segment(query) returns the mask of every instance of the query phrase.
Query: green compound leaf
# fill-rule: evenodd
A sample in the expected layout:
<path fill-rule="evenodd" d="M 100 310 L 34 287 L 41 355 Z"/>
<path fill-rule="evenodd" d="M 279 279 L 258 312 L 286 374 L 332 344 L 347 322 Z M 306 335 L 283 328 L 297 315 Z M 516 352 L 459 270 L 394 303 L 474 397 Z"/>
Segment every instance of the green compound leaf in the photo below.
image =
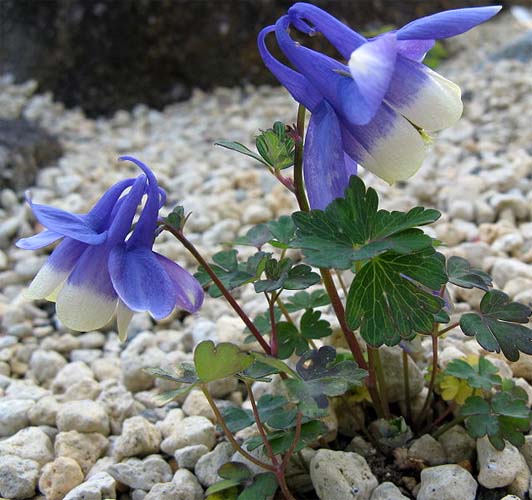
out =
<path fill-rule="evenodd" d="M 196 372 L 199 378 L 203 383 L 221 379 L 231 376 L 243 371 L 253 363 L 254 359 L 253 355 L 241 351 L 236 345 L 229 343 L 221 343 L 216 345 L 211 341 L 203 341 L 196 346 L 194 353 L 194 361 Z"/>
<path fill-rule="evenodd" d="M 475 336 L 479 344 L 488 351 L 502 352 L 508 360 L 516 362 L 519 358 L 519 352 L 532 354 L 532 330 L 519 323 L 527 323 L 532 312 L 530 308 L 525 305 L 515 302 L 511 302 L 506 294 L 498 290 L 491 290 L 484 295 L 480 305 L 480 312 L 463 314 L 460 320 L 460 326 L 464 334 L 470 336 Z"/>
<path fill-rule="evenodd" d="M 188 363 L 183 363 L 176 369 L 168 370 L 157 367 L 144 368 L 143 371 L 155 377 L 179 383 L 190 384 L 194 383 L 198 381 L 194 366 Z"/>
<path fill-rule="evenodd" d="M 228 428 L 233 434 L 254 424 L 255 422 L 252 412 L 249 410 L 233 407 L 227 407 L 222 410 L 222 415 Z"/>
<path fill-rule="evenodd" d="M 478 396 L 470 396 L 461 408 L 460 415 L 466 417 L 466 427 L 471 437 L 480 438 L 487 435 L 492 445 L 499 450 L 504 449 L 506 440 L 518 447 L 522 446 L 525 441 L 523 433 L 529 431 L 530 410 L 527 404 L 526 395 L 516 391 L 497 392 L 489 402 Z"/>
<path fill-rule="evenodd" d="M 278 486 L 276 478 L 274 474 L 269 472 L 256 475 L 253 479 L 252 483 L 243 490 L 238 497 L 237 500 L 269 500 L 275 493 Z"/>
<path fill-rule="evenodd" d="M 273 368 L 279 372 L 284 372 L 297 379 L 300 378 L 299 374 L 290 368 L 286 363 L 279 359 L 270 356 L 263 353 L 256 352 L 253 355 L 257 361 Z"/>
<path fill-rule="evenodd" d="M 280 122 L 275 122 L 272 128 L 262 132 L 256 139 L 256 147 L 259 153 L 266 163 L 276 170 L 281 170 L 290 167 L 294 164 L 295 144 L 293 138 L 287 133 L 287 129 L 284 123 Z"/>
<path fill-rule="evenodd" d="M 329 305 L 330 301 L 328 294 L 325 290 L 316 290 L 310 293 L 304 291 L 298 292 L 292 296 L 287 297 L 286 307 L 289 312 L 296 312 L 296 311 L 313 309 L 324 306 Z"/>
<path fill-rule="evenodd" d="M 267 261 L 271 254 L 263 252 L 258 252 L 252 256 L 244 263 L 238 263 L 237 259 L 238 251 L 234 249 L 215 253 L 212 258 L 214 263 L 210 266 L 214 272 L 228 290 L 250 283 L 257 279 L 262 273 Z M 222 294 L 216 285 L 212 284 L 212 280 L 206 271 L 201 266 L 195 276 L 202 286 L 209 286 L 209 295 L 214 298 L 220 297 Z"/>
<path fill-rule="evenodd" d="M 367 374 L 365 370 L 360 369 L 354 361 L 347 360 L 336 362 L 336 350 L 330 346 L 324 346 L 317 350 L 313 350 L 306 353 L 301 357 L 296 366 L 297 371 L 302 379 L 288 379 L 284 382 L 291 396 L 299 402 L 300 411 L 306 416 L 315 419 L 317 411 L 327 408 L 328 404 L 327 396 L 339 396 L 344 394 L 352 387 L 362 385 L 363 381 Z"/>
<path fill-rule="evenodd" d="M 492 285 L 492 279 L 488 274 L 482 271 L 471 267 L 469 262 L 465 259 L 457 256 L 452 256 L 447 261 L 447 273 L 449 281 L 450 282 L 460 287 L 469 289 L 475 287 L 487 292 Z"/>
<path fill-rule="evenodd" d="M 460 379 L 466 380 L 469 386 L 476 389 L 483 389 L 487 391 L 491 390 L 495 386 L 502 385 L 502 380 L 498 374 L 498 368 L 484 357 L 480 357 L 478 365 L 472 366 L 464 360 L 456 359 L 450 362 L 444 371 L 444 375 L 450 375 Z"/>
<path fill-rule="evenodd" d="M 193 389 L 198 384 L 192 384 L 180 388 L 163 392 L 158 394 L 153 397 L 157 405 L 162 406 L 169 403 L 174 400 L 180 397 L 185 395 Z"/>
<path fill-rule="evenodd" d="M 219 467 L 218 474 L 222 479 L 231 480 L 242 482 L 252 477 L 252 473 L 246 465 L 240 462 L 228 462 Z"/>
<path fill-rule="evenodd" d="M 403 255 L 393 252 L 388 252 L 372 259 L 356 274 L 349 291 L 346 306 L 346 315 L 349 326 L 353 329 L 359 328 L 362 338 L 371 345 L 377 347 L 383 344 L 391 346 L 396 345 L 402 339 L 411 339 L 418 333 L 431 333 L 435 316 L 446 304 L 439 296 L 431 291 L 440 289 L 447 279 L 443 264 L 433 249 L 429 248 L 409 255 Z"/>
<path fill-rule="evenodd" d="M 266 222 L 266 225 L 274 238 L 269 242 L 273 246 L 284 249 L 289 247 L 295 236 L 296 228 L 290 216 L 282 216 L 275 221 Z"/>
<path fill-rule="evenodd" d="M 332 329 L 328 321 L 321 319 L 321 311 L 307 310 L 302 316 L 300 322 L 301 335 L 306 339 L 318 339 L 332 335 Z"/>
<path fill-rule="evenodd" d="M 240 237 L 236 239 L 235 243 L 241 245 L 247 246 L 251 246 L 255 247 L 260 250 L 263 245 L 268 242 L 272 239 L 272 234 L 266 225 L 267 224 L 259 224 L 249 229 L 245 235 Z"/>
<path fill-rule="evenodd" d="M 261 156 L 255 153 L 248 148 L 244 145 L 238 142 L 225 140 L 217 140 L 214 144 L 239 153 L 245 155 L 254 159 L 266 166 L 270 166 Z"/>
<path fill-rule="evenodd" d="M 319 421 L 313 420 L 302 424 L 301 429 L 301 435 L 295 449 L 296 452 L 301 450 L 308 444 L 313 442 L 326 431 L 325 425 Z M 280 430 L 268 434 L 267 438 L 271 445 L 274 454 L 282 454 L 289 450 L 294 440 L 295 432 L 295 428 L 288 431 Z M 251 451 L 263 445 L 262 437 L 256 436 L 245 441 L 245 447 Z"/>
<path fill-rule="evenodd" d="M 295 426 L 297 411 L 296 409 L 289 407 L 289 402 L 284 396 L 278 395 L 273 395 L 265 394 L 257 402 L 257 407 L 261 421 L 271 427 L 277 429 L 284 429 Z"/>
<path fill-rule="evenodd" d="M 296 212 L 292 217 L 297 229 L 296 238 L 291 246 L 302 249 L 307 262 L 318 267 L 349 269 L 355 261 L 370 259 L 390 250 L 402 254 L 413 252 L 432 246 L 432 239 L 416 227 L 432 223 L 442 215 L 436 210 L 417 207 L 405 213 L 394 211 L 378 210 L 378 198 L 376 192 L 371 188 L 366 189 L 360 177 L 352 176 L 344 198 L 335 199 L 324 211 Z"/>
<path fill-rule="evenodd" d="M 294 290 L 305 289 L 320 281 L 320 275 L 312 271 L 310 267 L 304 264 L 295 265 L 291 259 L 285 258 L 279 261 L 273 258 L 270 258 L 265 262 L 264 271 L 266 275 L 266 279 L 259 280 L 254 283 L 256 293 L 269 292 L 281 289 Z"/>
<path fill-rule="evenodd" d="M 295 352 L 300 355 L 308 350 L 308 345 L 305 339 L 301 335 L 297 329 L 292 323 L 284 322 L 278 322 L 276 326 L 277 330 L 278 354 L 279 359 L 287 359 Z"/>

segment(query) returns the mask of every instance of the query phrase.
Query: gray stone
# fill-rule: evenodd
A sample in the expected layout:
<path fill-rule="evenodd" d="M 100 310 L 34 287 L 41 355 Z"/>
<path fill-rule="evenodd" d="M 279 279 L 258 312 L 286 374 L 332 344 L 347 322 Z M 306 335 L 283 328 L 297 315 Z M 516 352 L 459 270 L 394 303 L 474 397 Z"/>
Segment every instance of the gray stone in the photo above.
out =
<path fill-rule="evenodd" d="M 229 461 L 234 451 L 233 446 L 229 443 L 224 441 L 220 443 L 210 452 L 205 454 L 198 460 L 194 469 L 194 473 L 200 483 L 205 487 L 209 487 L 221 479 L 218 475 L 219 468 L 225 463 Z"/>
<path fill-rule="evenodd" d="M 478 485 L 473 477 L 468 471 L 457 465 L 442 465 L 425 469 L 421 473 L 421 486 L 417 495 L 417 500 L 475 500 L 476 493 Z"/>
<path fill-rule="evenodd" d="M 128 486 L 133 489 L 140 489 L 148 491 L 157 483 L 166 482 L 170 481 L 172 477 L 172 472 L 170 467 L 166 461 L 159 455 L 151 455 L 142 460 L 135 458 L 128 459 L 123 462 L 112 465 L 108 468 L 108 473 L 118 481 Z"/>
<path fill-rule="evenodd" d="M 116 483 L 112 476 L 104 472 L 102 472 L 92 477 L 87 481 L 81 484 L 72 490 L 65 496 L 63 500 L 97 500 L 116 499 L 116 493 L 115 489 Z"/>
<path fill-rule="evenodd" d="M 51 426 L 55 426 L 57 413 L 60 407 L 60 404 L 54 396 L 45 396 L 39 400 L 28 410 L 28 418 L 31 424 L 35 426 L 46 425 Z"/>
<path fill-rule="evenodd" d="M 54 459 L 54 455 L 51 440 L 42 430 L 36 427 L 28 427 L 19 431 L 14 435 L 4 440 L 0 441 L 0 456 L 5 455 L 13 455 L 38 462 L 41 466 Z"/>
<path fill-rule="evenodd" d="M 414 441 L 411 445 L 408 451 L 408 457 L 421 460 L 427 464 L 432 466 L 439 465 L 446 463 L 446 455 L 443 446 L 434 438 L 429 434 L 425 434 Z"/>
<path fill-rule="evenodd" d="M 64 432 L 74 430 L 81 432 L 90 433 L 96 432 L 105 435 L 109 435 L 109 420 L 104 407 L 99 403 L 89 400 L 81 400 L 79 401 L 71 401 L 62 405 L 57 415 L 57 426 L 60 431 Z"/>
<path fill-rule="evenodd" d="M 454 463 L 459 463 L 466 460 L 472 460 L 476 447 L 476 443 L 474 439 L 470 437 L 466 430 L 460 426 L 454 426 L 438 438 L 438 440 L 442 445 L 449 462 Z"/>
<path fill-rule="evenodd" d="M 165 438 L 171 435 L 174 431 L 175 426 L 184 419 L 184 413 L 182 409 L 174 408 L 169 410 L 166 416 L 163 420 L 156 423 L 157 428 L 159 429 L 164 439 Z"/>
<path fill-rule="evenodd" d="M 523 35 L 502 46 L 502 47 L 488 58 L 492 61 L 497 61 L 505 59 L 516 59 L 524 63 L 530 62 L 532 58 L 532 32 L 528 31 Z"/>
<path fill-rule="evenodd" d="M 405 393 L 403 373 L 402 348 L 394 347 L 390 347 L 384 346 L 379 349 L 384 375 L 384 379 L 386 383 L 387 393 L 389 402 L 395 402 L 405 399 Z M 411 357 L 408 357 L 410 398 L 412 398 L 421 392 L 424 386 L 424 379 L 421 371 Z"/>
<path fill-rule="evenodd" d="M 209 449 L 204 445 L 201 444 L 197 445 L 193 445 L 189 446 L 176 450 L 174 456 L 176 460 L 177 464 L 179 468 L 193 469 L 198 461 L 201 457 L 209 452 Z"/>
<path fill-rule="evenodd" d="M 390 482 L 385 482 L 377 486 L 371 495 L 370 500 L 408 500 L 408 497 L 404 496 L 396 485 Z"/>
<path fill-rule="evenodd" d="M 75 431 L 61 432 L 56 436 L 54 445 L 56 456 L 65 456 L 76 460 L 86 475 L 98 459 L 104 454 L 108 447 L 109 440 L 101 434 L 95 433 L 82 433 Z"/>
<path fill-rule="evenodd" d="M 47 382 L 51 382 L 57 374 L 67 363 L 66 359 L 62 355 L 55 351 L 43 350 L 40 349 L 33 352 L 30 361 L 29 366 L 36 380 L 41 384 Z"/>
<path fill-rule="evenodd" d="M 516 476 L 522 467 L 521 455 L 516 447 L 506 441 L 504 450 L 499 451 L 494 448 L 486 437 L 477 440 L 477 452 L 479 467 L 478 481 L 483 486 L 490 489 L 507 486 L 513 482 Z"/>
<path fill-rule="evenodd" d="M 196 477 L 191 472 L 186 469 L 178 469 L 175 473 L 172 479 L 172 483 L 176 484 L 178 490 L 183 496 L 183 500 L 203 500 L 203 490 Z"/>
<path fill-rule="evenodd" d="M 185 418 L 176 424 L 171 435 L 162 441 L 161 446 L 161 450 L 168 454 L 174 454 L 175 451 L 184 447 L 197 444 L 204 444 L 210 451 L 213 447 L 216 439 L 215 427 L 211 421 L 204 417 L 198 416 L 194 416 Z"/>
<path fill-rule="evenodd" d="M 37 482 L 39 475 L 39 465 L 36 461 L 2 453 L 0 457 L 0 496 L 4 498 L 15 499 L 22 499 L 34 497 Z"/>
<path fill-rule="evenodd" d="M 57 394 L 65 393 L 69 386 L 74 382 L 83 378 L 93 378 L 93 374 L 89 367 L 84 362 L 72 362 L 64 366 L 56 375 L 52 383 L 52 391 Z"/>
<path fill-rule="evenodd" d="M 373 490 L 377 487 L 378 482 L 364 458 L 357 454 L 324 449 L 320 449 L 310 461 L 310 475 L 318 497 L 322 500 L 338 499 L 369 500 Z"/>
<path fill-rule="evenodd" d="M 101 383 L 105 387 L 98 397 L 97 401 L 103 405 L 109 417 L 112 434 L 120 434 L 122 431 L 122 426 L 125 419 L 135 416 L 142 407 L 139 403 L 135 401 L 132 394 L 121 384 L 110 381 L 107 384 Z"/>
<path fill-rule="evenodd" d="M 35 404 L 34 401 L 27 399 L 8 399 L 4 400 L 0 400 L 0 438 L 13 435 L 14 434 L 21 429 L 27 427 L 29 424 L 28 413 Z"/>
<path fill-rule="evenodd" d="M 123 424 L 122 433 L 115 442 L 114 451 L 115 456 L 119 459 L 126 457 L 139 456 L 143 456 L 159 452 L 159 446 L 161 442 L 161 434 L 157 427 L 141 416 L 137 416 L 125 420 Z"/>
<path fill-rule="evenodd" d="M 66 457 L 57 457 L 54 461 L 49 463 L 44 466 L 39 480 L 39 490 L 45 495 L 47 500 L 62 500 L 68 492 L 83 482 L 84 476 L 79 464 L 73 459 Z"/>
<path fill-rule="evenodd" d="M 41 166 L 57 159 L 62 155 L 62 149 L 58 140 L 40 127 L 23 119 L 6 120 L 0 119 L 0 188 L 8 187 L 16 191 L 22 190 L 28 186 L 33 185 L 38 171 Z"/>
<path fill-rule="evenodd" d="M 95 400 L 101 392 L 101 386 L 92 378 L 83 378 L 76 381 L 68 387 L 64 394 L 58 395 L 58 397 L 62 402 L 86 400 Z"/>

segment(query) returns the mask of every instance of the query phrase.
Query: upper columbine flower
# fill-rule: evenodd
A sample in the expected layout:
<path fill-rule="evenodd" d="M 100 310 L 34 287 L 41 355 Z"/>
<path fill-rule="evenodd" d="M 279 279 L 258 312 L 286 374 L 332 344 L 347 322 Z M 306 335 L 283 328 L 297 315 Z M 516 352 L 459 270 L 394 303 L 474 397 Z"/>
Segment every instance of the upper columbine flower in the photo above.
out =
<path fill-rule="evenodd" d="M 323 208 L 335 198 L 341 196 L 358 163 L 390 183 L 411 177 L 420 167 L 426 154 L 426 145 L 421 131 L 434 132 L 452 125 L 460 118 L 462 111 L 461 93 L 459 87 L 423 65 L 421 61 L 437 39 L 458 35 L 487 20 L 499 11 L 501 7 L 487 7 L 451 10 L 416 20 L 397 30 L 368 39 L 357 33 L 323 10 L 307 3 L 295 3 L 275 25 L 263 29 L 258 38 L 259 50 L 266 65 L 297 101 L 312 111 L 305 147 L 304 172 L 309 200 L 313 208 Z M 345 64 L 295 42 L 288 34 L 291 27 L 310 36 L 321 32 L 346 60 Z M 277 42 L 294 69 L 285 66 L 270 54 L 265 43 L 265 36 L 275 31 Z"/>
<path fill-rule="evenodd" d="M 157 320 L 167 316 L 177 307 L 192 312 L 196 312 L 203 303 L 203 290 L 195 278 L 177 264 L 152 250 L 157 227 L 158 213 L 165 199 L 165 193 L 158 185 L 155 177 L 148 167 L 133 157 L 120 158 L 134 162 L 145 173 L 135 179 L 127 179 L 112 186 L 89 213 L 80 216 L 51 207 L 30 203 L 36 217 L 47 229 L 35 236 L 17 241 L 17 246 L 27 249 L 37 249 L 63 238 L 29 286 L 26 295 L 32 299 L 48 299 L 57 303 L 57 315 L 64 325 L 74 330 L 85 331 L 101 328 L 110 321 L 116 312 L 120 339 L 125 339 L 128 325 L 134 312 L 147 311 Z M 132 232 L 131 228 L 135 215 L 145 194 L 146 203 Z"/>

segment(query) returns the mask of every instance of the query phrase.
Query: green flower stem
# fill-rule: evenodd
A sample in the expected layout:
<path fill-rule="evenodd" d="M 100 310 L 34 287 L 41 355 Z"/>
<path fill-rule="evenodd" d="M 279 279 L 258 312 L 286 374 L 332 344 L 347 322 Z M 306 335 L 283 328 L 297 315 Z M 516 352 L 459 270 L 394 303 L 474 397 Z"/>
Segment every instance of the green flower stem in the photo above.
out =
<path fill-rule="evenodd" d="M 438 338 L 437 325 L 435 325 L 435 330 L 431 336 L 432 340 L 432 369 L 431 376 L 429 384 L 428 391 L 424 404 L 415 422 L 417 426 L 421 425 L 426 417 L 427 412 L 431 401 L 434 389 L 437 371 L 438 371 Z"/>
<path fill-rule="evenodd" d="M 409 357 L 407 352 L 403 349 L 402 355 L 403 369 L 403 376 L 405 392 L 406 416 L 407 421 L 411 423 L 412 415 L 412 409 L 410 395 L 409 370 Z"/>
<path fill-rule="evenodd" d="M 437 334 L 438 336 L 442 336 L 442 335 L 455 328 L 461 324 L 458 322 L 454 322 L 456 323 L 453 323 L 447 327 L 443 329 L 438 331 Z"/>
<path fill-rule="evenodd" d="M 467 418 L 464 416 L 458 416 L 440 428 L 432 434 L 432 437 L 437 438 L 444 434 L 447 431 L 456 425 L 461 424 Z"/>
<path fill-rule="evenodd" d="M 295 142 L 294 171 L 294 185 L 296 198 L 302 211 L 309 211 L 310 209 L 306 195 L 305 190 L 303 176 L 303 152 L 304 138 L 305 120 L 306 108 L 300 104 L 298 108 L 297 121 L 297 130 L 298 138 Z"/>
<path fill-rule="evenodd" d="M 279 350 L 278 347 L 277 328 L 275 316 L 275 311 L 274 307 L 275 303 L 275 293 L 273 293 L 271 297 L 265 291 L 265 295 L 268 302 L 269 316 L 270 320 L 271 330 L 270 348 L 271 356 L 277 358 Z"/>
<path fill-rule="evenodd" d="M 385 382 L 384 374 L 381 361 L 379 349 L 374 347 L 368 346 L 368 360 L 373 359 L 374 363 L 379 392 L 381 400 L 382 407 L 384 414 L 384 419 L 390 419 L 389 405 L 387 396 L 387 392 Z"/>
<path fill-rule="evenodd" d="M 220 290 L 225 298 L 242 320 L 266 353 L 271 355 L 271 350 L 269 346 L 253 323 L 234 298 L 216 275 L 212 269 L 193 244 L 187 239 L 182 231 L 179 231 L 172 227 L 164 224 L 164 228 L 177 238 L 183 245 L 194 257 L 209 275 L 212 280 Z"/>
<path fill-rule="evenodd" d="M 378 355 L 378 349 L 370 346 L 368 346 L 368 376 L 366 380 L 366 384 L 379 419 L 380 418 L 388 419 L 390 418 L 387 400 L 385 395 L 383 395 L 383 390 L 385 390 L 384 381 L 382 377 L 378 375 L 378 369 L 380 358 Z"/>
<path fill-rule="evenodd" d="M 245 380 L 246 389 L 250 400 L 257 428 L 260 434 L 268 455 L 274 467 L 278 468 L 279 462 L 276 457 L 269 441 L 267 438 L 263 423 L 261 421 L 256 402 L 252 389 L 251 384 L 249 380 Z"/>
<path fill-rule="evenodd" d="M 227 426 L 223 417 L 212 397 L 209 392 L 206 385 L 202 383 L 201 389 L 214 413 L 219 424 L 222 428 L 226 437 L 236 450 L 243 456 L 251 462 L 258 466 L 274 473 L 276 473 L 276 468 L 272 465 L 261 461 L 242 448 L 240 444 L 237 442 L 232 433 Z"/>
<path fill-rule="evenodd" d="M 279 296 L 277 296 L 276 299 L 276 303 L 285 318 L 289 323 L 294 324 L 295 324 L 289 312 Z"/>

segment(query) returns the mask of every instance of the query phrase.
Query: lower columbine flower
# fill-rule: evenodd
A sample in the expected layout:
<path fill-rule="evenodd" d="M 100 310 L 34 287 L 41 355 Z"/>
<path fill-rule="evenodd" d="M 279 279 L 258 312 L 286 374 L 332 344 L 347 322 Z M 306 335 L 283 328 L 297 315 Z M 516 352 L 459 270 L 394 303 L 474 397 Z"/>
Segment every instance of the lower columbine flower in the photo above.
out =
<path fill-rule="evenodd" d="M 265 64 L 292 96 L 312 112 L 304 156 L 305 179 L 311 207 L 323 209 L 334 198 L 342 196 L 350 174 L 355 171 L 353 164 L 358 163 L 389 183 L 409 178 L 420 168 L 426 153 L 426 134 L 451 126 L 460 118 L 462 111 L 461 93 L 459 87 L 423 65 L 421 61 L 437 39 L 458 35 L 495 15 L 501 7 L 485 7 L 447 11 L 414 21 L 400 29 L 367 39 L 319 8 L 307 3 L 296 3 L 272 26 L 265 28 L 258 36 L 259 49 Z M 321 32 L 346 60 L 345 64 L 304 46 L 291 38 L 289 32 L 291 27 L 309 36 Z M 270 55 L 265 43 L 265 36 L 274 31 L 279 46 L 294 68 L 288 68 Z"/>
<path fill-rule="evenodd" d="M 63 238 L 30 285 L 26 294 L 30 299 L 45 299 L 57 302 L 57 315 L 64 325 L 74 330 L 83 331 L 99 329 L 109 322 L 116 313 L 120 339 L 125 340 L 129 323 L 134 312 L 147 311 L 157 320 L 167 316 L 177 307 L 190 312 L 196 312 L 203 303 L 203 290 L 195 278 L 177 264 L 152 250 L 160 206 L 164 203 L 165 195 L 152 172 L 146 165 L 132 157 L 120 158 L 134 162 L 145 173 L 136 179 L 121 181 L 110 188 L 88 214 L 77 215 L 51 207 L 30 203 L 36 217 L 47 229 L 38 235 L 17 241 L 17 246 L 27 249 L 37 249 Z M 131 233 L 132 221 L 145 194 L 147 199 L 137 223 Z"/>

